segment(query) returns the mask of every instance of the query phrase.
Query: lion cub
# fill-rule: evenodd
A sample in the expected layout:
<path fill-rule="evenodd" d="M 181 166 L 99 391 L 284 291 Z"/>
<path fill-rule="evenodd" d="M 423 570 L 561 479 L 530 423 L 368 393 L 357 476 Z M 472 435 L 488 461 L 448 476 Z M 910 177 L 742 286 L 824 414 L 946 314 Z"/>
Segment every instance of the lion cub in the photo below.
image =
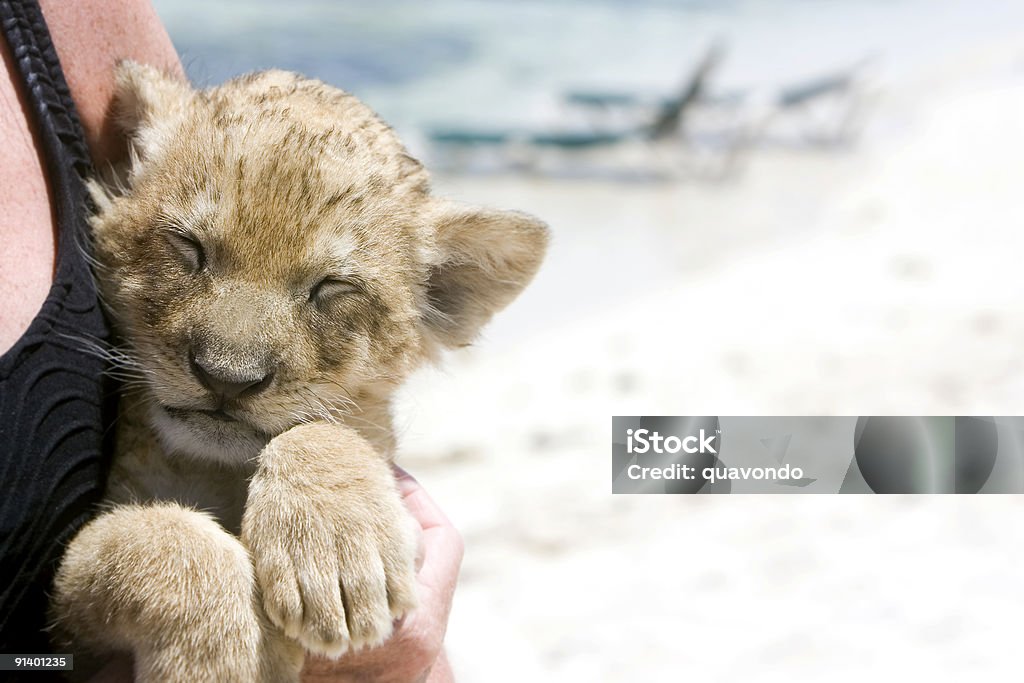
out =
<path fill-rule="evenodd" d="M 305 651 L 333 656 L 385 641 L 395 620 L 415 606 L 415 529 L 402 504 L 390 468 L 395 443 L 389 416 L 389 396 L 411 371 L 446 347 L 462 347 L 529 282 L 541 263 L 547 240 L 547 227 L 529 215 L 460 205 L 430 196 L 427 174 L 386 125 L 354 97 L 322 83 L 282 71 L 259 72 L 201 92 L 148 67 L 125 62 L 118 70 L 117 105 L 131 141 L 131 164 L 123 181 L 110 188 L 91 187 L 98 210 L 93 220 L 99 285 L 125 347 L 134 378 L 124 392 L 107 498 L 110 508 L 83 528 L 67 549 L 57 576 L 52 604 L 54 620 L 76 654 L 131 651 L 139 681 L 296 681 Z"/>

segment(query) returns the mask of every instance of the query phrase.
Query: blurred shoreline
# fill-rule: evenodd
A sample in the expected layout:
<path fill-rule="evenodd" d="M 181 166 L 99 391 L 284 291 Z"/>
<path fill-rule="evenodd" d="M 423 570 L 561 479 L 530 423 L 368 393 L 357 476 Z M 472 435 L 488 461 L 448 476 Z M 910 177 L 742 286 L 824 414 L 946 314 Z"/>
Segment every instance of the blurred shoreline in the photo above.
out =
<path fill-rule="evenodd" d="M 1024 287 L 1018 262 L 1024 250 L 1024 204 L 1018 199 L 1024 135 L 1024 42 L 986 42 L 918 69 L 887 88 L 857 149 L 834 153 L 755 150 L 748 171 L 729 184 L 614 184 L 605 182 L 441 177 L 438 189 L 460 199 L 523 208 L 551 220 L 556 240 L 545 269 L 525 296 L 499 317 L 477 348 L 452 356 L 440 371 L 425 371 L 402 393 L 400 454 L 466 534 L 468 552 L 448 638 L 455 670 L 467 680 L 664 680 L 677 674 L 698 680 L 798 680 L 811 676 L 854 681 L 901 667 L 931 681 L 997 677 L 1016 646 L 994 624 L 1024 604 L 1024 589 L 1009 567 L 1024 556 L 1018 499 L 889 499 L 612 497 L 607 469 L 612 414 L 1019 414 L 1024 398 Z"/>

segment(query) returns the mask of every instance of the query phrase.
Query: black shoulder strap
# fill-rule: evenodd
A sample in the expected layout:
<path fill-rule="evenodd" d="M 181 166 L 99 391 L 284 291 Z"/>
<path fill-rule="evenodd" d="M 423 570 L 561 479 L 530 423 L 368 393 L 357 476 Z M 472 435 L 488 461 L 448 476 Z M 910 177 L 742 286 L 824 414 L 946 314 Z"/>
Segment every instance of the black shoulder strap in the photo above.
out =
<path fill-rule="evenodd" d="M 92 173 L 91 162 L 82 127 L 41 9 L 36 0 L 0 0 L 0 27 L 15 61 L 39 131 L 48 163 L 51 182 L 63 185 L 65 180 L 74 181 L 63 174 L 61 170 L 73 170 L 80 180 Z"/>

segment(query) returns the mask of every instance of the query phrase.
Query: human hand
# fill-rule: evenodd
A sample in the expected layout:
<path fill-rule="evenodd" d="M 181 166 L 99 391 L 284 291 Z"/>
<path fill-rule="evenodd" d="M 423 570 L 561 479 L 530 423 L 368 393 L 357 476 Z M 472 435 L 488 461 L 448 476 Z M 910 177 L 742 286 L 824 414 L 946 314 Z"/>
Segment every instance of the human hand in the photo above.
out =
<path fill-rule="evenodd" d="M 308 656 L 302 678 L 303 683 L 338 683 L 357 680 L 378 683 L 444 682 L 453 680 L 443 650 L 443 642 L 463 552 L 463 542 L 458 532 L 417 481 L 396 465 L 395 472 L 403 502 L 422 529 L 416 579 L 419 605 L 398 622 L 391 637 L 381 646 L 348 654 L 336 661 Z"/>

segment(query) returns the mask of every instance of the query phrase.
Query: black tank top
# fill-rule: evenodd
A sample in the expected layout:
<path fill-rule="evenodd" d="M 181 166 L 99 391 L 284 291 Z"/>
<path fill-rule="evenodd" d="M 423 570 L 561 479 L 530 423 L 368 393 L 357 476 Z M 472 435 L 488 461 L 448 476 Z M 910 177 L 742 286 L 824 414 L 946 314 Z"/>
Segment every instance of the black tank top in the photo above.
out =
<path fill-rule="evenodd" d="M 82 129 L 43 17 L 35 0 L 0 0 L 0 30 L 17 66 L 43 148 L 57 230 L 57 262 L 55 278 L 45 303 L 22 337 L 0 359 L 0 653 L 50 652 L 45 631 L 47 593 L 63 547 L 89 516 L 102 491 L 106 470 L 105 437 L 113 415 L 113 388 L 105 378 L 105 362 L 86 350 L 86 340 L 103 345 L 111 339 L 88 267 L 87 197 L 82 179 L 92 171 Z"/>

